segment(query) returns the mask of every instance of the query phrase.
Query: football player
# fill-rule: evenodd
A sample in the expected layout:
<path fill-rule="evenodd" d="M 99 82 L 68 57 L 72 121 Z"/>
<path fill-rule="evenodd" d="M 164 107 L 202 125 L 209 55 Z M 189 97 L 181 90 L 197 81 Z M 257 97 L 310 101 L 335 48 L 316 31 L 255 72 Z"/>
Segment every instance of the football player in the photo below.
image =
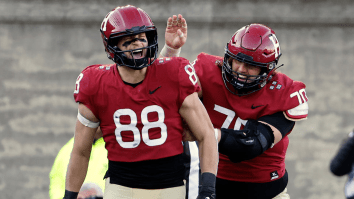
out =
<path fill-rule="evenodd" d="M 297 121 L 306 119 L 308 114 L 308 100 L 305 90 L 305 84 L 291 79 L 283 73 L 276 71 L 281 52 L 280 45 L 274 31 L 270 28 L 261 24 L 250 24 L 236 31 L 225 47 L 225 53 L 224 57 L 215 56 L 204 53 L 200 53 L 192 64 L 197 74 L 201 88 L 199 94 L 215 128 L 215 134 L 218 138 L 219 162 L 216 184 L 216 199 L 222 199 L 231 197 L 246 199 L 269 199 L 273 198 L 282 199 L 290 198 L 287 192 L 288 175 L 285 166 L 285 157 L 289 141 L 288 136 Z"/>
<path fill-rule="evenodd" d="M 182 134 L 183 133 L 182 118 L 189 125 L 199 143 L 202 175 L 201 180 L 201 190 L 197 198 L 202 199 L 215 197 L 215 177 L 218 160 L 217 145 L 212 124 L 204 107 L 200 101 L 197 93 L 200 89 L 197 83 L 196 75 L 188 60 L 178 57 L 156 59 L 158 49 L 156 28 L 148 15 L 141 9 L 128 5 L 123 7 L 117 7 L 107 14 L 102 23 L 100 29 L 105 49 L 109 58 L 114 61 L 114 64 L 102 65 L 93 65 L 84 69 L 77 79 L 74 97 L 78 105 L 79 112 L 76 124 L 74 145 L 67 173 L 66 182 L 65 199 L 76 198 L 86 174 L 93 138 L 96 130 L 100 125 L 108 154 L 109 165 L 104 196 L 105 199 L 118 198 L 157 198 L 164 199 L 185 198 Z M 171 47 L 177 47 L 185 42 L 186 36 L 186 30 L 182 20 L 177 20 L 177 23 L 171 24 L 172 31 L 174 26 L 179 26 L 179 31 L 167 33 L 171 35 Z"/>

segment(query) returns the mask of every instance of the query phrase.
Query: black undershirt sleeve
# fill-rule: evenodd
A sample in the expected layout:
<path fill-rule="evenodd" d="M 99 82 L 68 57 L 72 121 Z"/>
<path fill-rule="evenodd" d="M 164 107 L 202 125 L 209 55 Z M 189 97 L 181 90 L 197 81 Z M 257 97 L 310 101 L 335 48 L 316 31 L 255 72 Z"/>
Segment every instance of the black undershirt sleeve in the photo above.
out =
<path fill-rule="evenodd" d="M 260 117 L 257 121 L 262 121 L 267 123 L 273 126 L 279 130 L 282 135 L 282 137 L 285 137 L 293 128 L 295 124 L 295 122 L 287 119 L 284 114 L 283 112 L 278 112 L 271 115 L 268 115 Z"/>

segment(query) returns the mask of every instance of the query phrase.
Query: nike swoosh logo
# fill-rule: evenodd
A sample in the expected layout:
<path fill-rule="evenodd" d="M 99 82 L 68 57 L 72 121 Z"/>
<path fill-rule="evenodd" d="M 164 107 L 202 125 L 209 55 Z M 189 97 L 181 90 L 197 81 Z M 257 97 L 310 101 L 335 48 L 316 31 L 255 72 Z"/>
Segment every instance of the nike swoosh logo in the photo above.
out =
<path fill-rule="evenodd" d="M 252 105 L 251 108 L 251 109 L 255 109 L 259 107 L 263 106 L 265 105 L 260 105 L 256 106 Z"/>
<path fill-rule="evenodd" d="M 153 93 L 157 91 L 155 90 L 157 90 L 162 86 L 160 86 L 158 87 L 152 91 L 150 90 L 149 89 L 149 94 L 153 94 Z"/>

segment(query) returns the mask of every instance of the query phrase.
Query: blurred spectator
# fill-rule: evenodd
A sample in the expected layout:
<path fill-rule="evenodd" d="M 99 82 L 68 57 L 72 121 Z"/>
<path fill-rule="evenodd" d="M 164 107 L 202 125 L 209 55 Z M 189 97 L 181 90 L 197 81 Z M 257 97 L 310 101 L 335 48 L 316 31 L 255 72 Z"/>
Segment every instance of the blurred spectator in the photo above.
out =
<path fill-rule="evenodd" d="M 96 186 L 100 187 L 101 191 L 104 191 L 105 185 L 104 177 L 108 167 L 107 151 L 105 148 L 105 143 L 102 137 L 102 133 L 99 127 L 96 133 L 92 148 L 89 164 L 87 175 L 84 183 L 93 182 Z M 69 162 L 70 156 L 73 147 L 74 139 L 75 138 L 71 138 L 61 149 L 58 154 L 55 160 L 51 171 L 49 175 L 50 179 L 50 183 L 49 190 L 50 199 L 62 199 L 65 191 L 65 182 L 67 167 Z M 86 186 L 92 186 L 92 183 L 91 183 Z M 83 184 L 81 189 L 85 188 Z"/>

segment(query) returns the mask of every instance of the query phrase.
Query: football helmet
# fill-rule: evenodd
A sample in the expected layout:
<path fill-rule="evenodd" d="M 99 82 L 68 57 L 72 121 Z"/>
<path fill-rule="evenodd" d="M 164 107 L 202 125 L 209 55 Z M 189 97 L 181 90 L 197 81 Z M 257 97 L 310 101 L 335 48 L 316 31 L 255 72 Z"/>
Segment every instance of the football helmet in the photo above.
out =
<path fill-rule="evenodd" d="M 246 26 L 245 26 L 235 32 L 231 39 L 227 44 L 225 48 L 224 62 L 222 68 L 222 75 L 226 88 L 232 93 L 236 95 L 246 95 L 262 89 L 265 85 L 267 81 L 271 79 L 271 75 L 276 68 L 276 66 L 281 55 L 280 45 L 273 30 L 266 26 L 261 24 L 251 24 Z M 261 72 L 257 75 L 245 75 L 232 70 L 232 61 L 233 59 L 255 66 L 261 67 Z"/>
<path fill-rule="evenodd" d="M 158 49 L 158 45 L 157 30 L 151 19 L 147 13 L 141 9 L 130 5 L 121 7 L 117 7 L 107 14 L 102 23 L 100 29 L 103 42 L 108 58 L 112 60 L 119 65 L 123 65 L 129 67 L 133 69 L 139 70 L 152 64 L 156 58 Z M 145 33 L 148 41 L 148 46 L 143 48 L 136 49 L 123 51 L 117 47 L 118 40 L 122 37 L 135 35 L 141 33 Z M 147 55 L 143 58 L 139 59 L 129 58 L 123 53 L 128 52 L 133 56 L 133 51 L 142 50 L 147 48 Z"/>

